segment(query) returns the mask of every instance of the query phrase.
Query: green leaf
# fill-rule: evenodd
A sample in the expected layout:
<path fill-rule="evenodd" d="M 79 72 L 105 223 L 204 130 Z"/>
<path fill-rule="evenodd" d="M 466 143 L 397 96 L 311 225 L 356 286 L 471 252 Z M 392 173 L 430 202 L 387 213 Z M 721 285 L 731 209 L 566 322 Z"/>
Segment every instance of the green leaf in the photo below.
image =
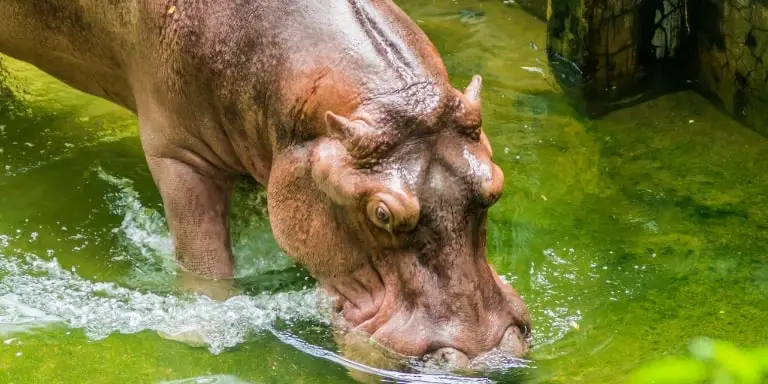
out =
<path fill-rule="evenodd" d="M 743 384 L 759 384 L 761 380 L 762 370 L 760 365 L 746 352 L 731 343 L 723 341 L 716 341 L 702 338 L 694 341 L 691 345 L 691 350 L 694 355 L 701 360 L 713 362 L 732 377 L 736 383 Z"/>
<path fill-rule="evenodd" d="M 696 384 L 703 383 L 707 376 L 707 370 L 705 364 L 698 360 L 683 358 L 668 358 L 647 364 L 635 371 L 630 378 L 629 383 L 632 384 Z"/>
<path fill-rule="evenodd" d="M 748 352 L 752 359 L 760 368 L 763 374 L 764 375 L 768 376 L 768 347 L 762 347 L 758 348 L 752 349 Z"/>

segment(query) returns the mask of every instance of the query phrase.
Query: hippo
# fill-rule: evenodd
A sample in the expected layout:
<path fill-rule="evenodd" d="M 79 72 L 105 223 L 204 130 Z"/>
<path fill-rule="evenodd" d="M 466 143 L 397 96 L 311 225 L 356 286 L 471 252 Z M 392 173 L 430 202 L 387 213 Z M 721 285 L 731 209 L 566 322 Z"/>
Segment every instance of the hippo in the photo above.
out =
<path fill-rule="evenodd" d="M 504 173 L 492 160 L 492 149 L 482 127 L 481 99 L 482 77 L 475 75 L 463 91 L 452 86 L 440 54 L 423 31 L 392 0 L 5 0 L 0 8 L 0 52 L 33 65 L 78 90 L 110 101 L 136 113 L 142 151 L 162 199 L 179 269 L 213 281 L 233 278 L 233 258 L 228 222 L 231 195 L 237 177 L 251 177 L 266 189 L 268 215 L 275 240 L 287 255 L 307 269 L 330 300 L 334 328 L 347 335 L 360 334 L 398 355 L 428 359 L 446 359 L 458 366 L 494 350 L 516 357 L 525 356 L 530 346 L 530 316 L 521 296 L 501 279 L 486 259 L 486 229 L 488 209 L 503 195 Z"/>

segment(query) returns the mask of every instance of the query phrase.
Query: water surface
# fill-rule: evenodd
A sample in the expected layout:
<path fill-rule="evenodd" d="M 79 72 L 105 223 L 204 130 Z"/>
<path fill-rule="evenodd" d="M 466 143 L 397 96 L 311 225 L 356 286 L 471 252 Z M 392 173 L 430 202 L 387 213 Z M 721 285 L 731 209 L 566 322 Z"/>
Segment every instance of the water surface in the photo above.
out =
<path fill-rule="evenodd" d="M 575 383 L 617 383 L 643 361 L 683 351 L 689 339 L 699 335 L 727 339 L 744 346 L 768 344 L 768 307 L 767 218 L 768 140 L 736 123 L 693 92 L 673 94 L 590 123 L 579 118 L 561 97 L 546 67 L 544 23 L 501 1 L 445 1 L 409 0 L 399 2 L 441 50 L 455 86 L 463 88 L 475 72 L 484 75 L 484 125 L 506 177 L 505 197 L 490 211 L 489 256 L 495 268 L 523 294 L 533 314 L 535 346 L 529 366 L 491 375 L 485 382 Z M 182 383 L 349 383 L 351 364 L 329 354 L 335 351 L 324 316 L 314 310 L 314 281 L 278 250 L 265 219 L 263 194 L 244 183 L 235 203 L 235 245 L 240 287 L 247 293 L 223 303 L 175 293 L 170 245 L 159 197 L 143 159 L 134 116 L 110 103 L 76 92 L 27 65 L 4 58 L 10 74 L 0 100 L 0 360 L 0 381 L 10 383 Z M 158 331 L 171 333 L 192 330 L 202 335 L 204 346 L 196 348 L 158 337 Z M 443 380 L 410 375 L 400 381 Z"/>

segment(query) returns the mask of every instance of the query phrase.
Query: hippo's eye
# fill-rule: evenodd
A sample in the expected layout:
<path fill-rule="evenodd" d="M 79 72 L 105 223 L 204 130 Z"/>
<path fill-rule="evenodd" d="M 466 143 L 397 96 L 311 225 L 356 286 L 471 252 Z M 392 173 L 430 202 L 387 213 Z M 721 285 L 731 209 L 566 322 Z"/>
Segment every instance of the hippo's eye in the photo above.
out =
<path fill-rule="evenodd" d="M 392 214 L 389 208 L 383 201 L 377 199 L 370 202 L 368 206 L 368 216 L 373 223 L 378 227 L 386 230 L 390 230 L 393 223 L 393 219 Z"/>
<path fill-rule="evenodd" d="M 381 206 L 380 206 L 376 208 L 376 217 L 380 223 L 387 225 L 388 224 L 390 219 L 385 207 Z"/>

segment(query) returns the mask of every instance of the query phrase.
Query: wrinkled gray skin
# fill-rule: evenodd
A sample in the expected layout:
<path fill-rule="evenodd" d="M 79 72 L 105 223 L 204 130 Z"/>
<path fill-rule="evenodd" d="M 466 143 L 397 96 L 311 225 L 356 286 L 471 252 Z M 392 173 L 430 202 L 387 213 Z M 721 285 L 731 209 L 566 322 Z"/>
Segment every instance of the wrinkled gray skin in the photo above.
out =
<path fill-rule="evenodd" d="M 216 279 L 232 278 L 233 264 L 227 217 L 235 175 L 248 174 L 267 187 L 269 214 L 275 238 L 287 254 L 305 266 L 335 301 L 337 327 L 364 333 L 392 351 L 408 356 L 440 356 L 459 365 L 496 347 L 519 357 L 528 349 L 529 314 L 518 294 L 501 281 L 485 259 L 486 213 L 503 191 L 503 173 L 491 160 L 491 148 L 481 128 L 480 96 L 481 80 L 477 75 L 463 93 L 452 87 L 438 52 L 422 31 L 390 0 L 4 0 L 0 6 L 0 51 L 32 64 L 80 90 L 112 101 L 138 114 L 141 141 L 151 172 L 162 196 L 180 267 L 195 274 Z"/>

